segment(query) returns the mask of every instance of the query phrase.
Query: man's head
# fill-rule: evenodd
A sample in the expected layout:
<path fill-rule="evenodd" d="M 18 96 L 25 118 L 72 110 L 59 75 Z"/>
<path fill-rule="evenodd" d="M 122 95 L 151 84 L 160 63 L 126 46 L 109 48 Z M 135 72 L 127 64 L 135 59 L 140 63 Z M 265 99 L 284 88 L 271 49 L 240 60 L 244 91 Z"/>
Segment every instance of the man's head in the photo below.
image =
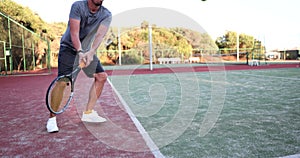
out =
<path fill-rule="evenodd" d="M 101 6 L 103 1 L 104 0 L 91 0 L 92 3 L 96 6 Z"/>

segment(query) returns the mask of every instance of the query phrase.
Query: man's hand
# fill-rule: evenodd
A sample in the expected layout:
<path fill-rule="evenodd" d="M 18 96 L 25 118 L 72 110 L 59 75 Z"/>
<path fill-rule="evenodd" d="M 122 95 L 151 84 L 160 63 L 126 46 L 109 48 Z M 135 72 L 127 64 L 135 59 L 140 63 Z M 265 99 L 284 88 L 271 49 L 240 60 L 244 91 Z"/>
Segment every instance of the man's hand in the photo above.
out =
<path fill-rule="evenodd" d="M 79 58 L 79 66 L 82 68 L 87 66 L 87 63 L 86 65 L 87 61 L 87 60 L 85 56 L 87 56 L 83 53 L 81 52 L 78 54 Z"/>
<path fill-rule="evenodd" d="M 86 68 L 89 64 L 90 66 L 90 64 L 93 60 L 93 57 L 95 53 L 93 51 L 89 51 L 85 53 L 85 60 Z"/>
<path fill-rule="evenodd" d="M 79 55 L 79 64 L 82 65 L 81 63 L 84 63 L 84 67 L 86 67 L 90 65 L 90 64 L 93 60 L 94 53 L 93 51 L 89 51 L 85 53 L 81 53 L 77 54 Z"/>

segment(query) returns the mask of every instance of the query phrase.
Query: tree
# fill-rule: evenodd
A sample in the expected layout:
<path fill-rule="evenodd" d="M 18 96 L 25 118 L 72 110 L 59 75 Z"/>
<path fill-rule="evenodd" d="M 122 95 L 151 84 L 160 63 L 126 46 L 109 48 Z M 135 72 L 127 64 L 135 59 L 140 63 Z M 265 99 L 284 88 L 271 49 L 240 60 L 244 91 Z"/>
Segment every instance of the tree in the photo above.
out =
<path fill-rule="evenodd" d="M 0 4 L 0 8 L 1 12 L 18 22 L 24 26 L 28 29 L 34 32 L 38 33 L 47 32 L 47 26 L 45 22 L 39 17 L 39 15 L 31 11 L 28 7 L 24 7 L 10 0 L 2 0 L 2 2 Z"/>
<path fill-rule="evenodd" d="M 240 34 L 239 44 L 239 48 L 243 49 L 241 50 L 246 49 L 251 49 L 253 48 L 254 40 L 255 40 L 253 36 L 248 35 L 244 34 Z"/>
<path fill-rule="evenodd" d="M 214 49 L 218 49 L 217 45 L 214 42 L 211 38 L 207 33 L 200 33 L 200 32 L 185 28 L 173 28 L 175 29 L 171 29 L 171 30 L 180 34 L 186 38 L 191 45 L 192 47 L 192 49 L 207 49 L 205 50 Z"/>
<path fill-rule="evenodd" d="M 236 52 L 237 38 L 237 33 L 232 31 L 228 31 L 222 36 L 217 38 L 215 42 L 218 47 L 223 50 L 222 53 L 225 54 L 232 53 Z M 239 34 L 239 45 L 240 51 L 246 51 L 244 52 L 251 51 L 252 48 L 253 50 L 254 37 L 249 35 L 243 34 Z"/>
<path fill-rule="evenodd" d="M 0 41 L 6 41 L 8 48 L 10 43 L 14 48 L 12 51 L 14 64 L 18 63 L 18 68 L 22 64 L 23 56 L 22 51 L 16 50 L 20 47 L 24 47 L 24 49 L 29 55 L 32 50 L 34 46 L 35 55 L 37 58 L 36 63 L 37 65 L 43 55 L 45 59 L 45 54 L 48 47 L 48 43 L 43 40 L 42 41 L 40 37 L 51 41 L 51 47 L 52 55 L 57 56 L 59 41 L 61 36 L 66 28 L 66 24 L 62 23 L 57 23 L 49 24 L 43 21 L 38 14 L 31 11 L 28 7 L 24 7 L 16 3 L 11 0 L 2 0 L 0 3 L 0 7 L 1 13 L 5 15 L 0 17 L 1 21 L 0 26 Z M 11 43 L 9 42 L 9 38 L 11 39 Z M 8 35 L 10 30 L 10 36 Z M 57 59 L 56 57 L 51 59 Z"/>

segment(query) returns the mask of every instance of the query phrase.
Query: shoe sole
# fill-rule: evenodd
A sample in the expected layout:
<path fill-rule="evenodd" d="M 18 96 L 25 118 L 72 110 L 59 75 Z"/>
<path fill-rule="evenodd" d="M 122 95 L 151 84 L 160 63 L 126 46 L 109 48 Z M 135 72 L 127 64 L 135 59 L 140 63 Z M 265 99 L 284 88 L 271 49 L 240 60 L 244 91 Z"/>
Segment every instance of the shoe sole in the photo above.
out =
<path fill-rule="evenodd" d="M 48 131 L 47 129 L 48 134 L 49 133 L 58 133 L 60 131 L 58 130 Z"/>
<path fill-rule="evenodd" d="M 48 133 L 58 133 L 60 131 L 56 130 L 58 131 L 48 131 Z"/>
<path fill-rule="evenodd" d="M 47 128 L 47 131 L 49 133 L 55 133 L 59 132 L 59 131 L 58 127 L 57 129 L 49 131 Z"/>
<path fill-rule="evenodd" d="M 95 121 L 82 119 L 81 121 L 85 122 L 94 123 L 102 123 L 107 121 L 108 120 L 99 121 Z"/>

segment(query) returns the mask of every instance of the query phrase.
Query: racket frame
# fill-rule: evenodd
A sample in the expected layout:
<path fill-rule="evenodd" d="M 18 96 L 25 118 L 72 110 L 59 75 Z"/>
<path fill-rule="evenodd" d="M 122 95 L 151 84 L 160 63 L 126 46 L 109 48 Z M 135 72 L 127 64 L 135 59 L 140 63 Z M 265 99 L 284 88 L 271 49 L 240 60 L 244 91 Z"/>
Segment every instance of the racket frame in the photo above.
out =
<path fill-rule="evenodd" d="M 46 97 L 46 101 L 47 109 L 52 113 L 57 115 L 63 113 L 68 107 L 70 103 L 73 98 L 74 94 L 74 84 L 78 74 L 81 69 L 81 67 L 77 67 L 73 72 L 67 75 L 63 75 L 59 76 L 52 81 L 49 86 L 47 90 Z M 67 102 L 62 109 L 58 111 L 54 111 L 51 107 L 50 103 L 49 102 L 50 97 L 51 99 L 51 94 L 50 94 L 54 84 L 59 80 L 63 78 L 68 78 L 70 80 L 71 84 L 71 92 Z"/>

